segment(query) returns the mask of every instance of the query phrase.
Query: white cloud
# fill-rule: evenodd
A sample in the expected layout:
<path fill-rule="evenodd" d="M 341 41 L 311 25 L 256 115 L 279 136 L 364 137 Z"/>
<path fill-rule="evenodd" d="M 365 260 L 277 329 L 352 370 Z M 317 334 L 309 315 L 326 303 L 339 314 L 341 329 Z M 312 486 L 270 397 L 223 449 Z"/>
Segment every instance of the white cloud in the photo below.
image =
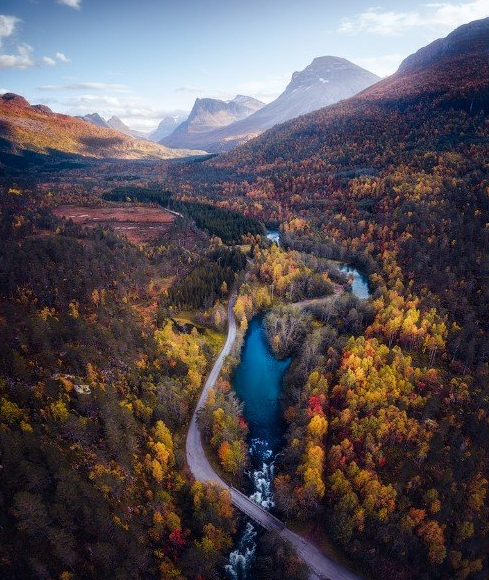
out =
<path fill-rule="evenodd" d="M 56 59 L 57 59 L 61 62 L 66 63 L 70 63 L 71 61 L 71 59 L 67 57 L 66 56 L 64 53 L 58 52 L 56 54 Z"/>
<path fill-rule="evenodd" d="M 104 118 L 109 118 L 113 115 L 119 116 L 130 128 L 142 131 L 149 131 L 154 129 L 163 118 L 174 115 L 176 111 L 169 111 L 153 105 L 147 99 L 134 96 L 94 94 L 86 93 L 86 94 L 61 97 L 56 97 L 37 95 L 31 95 L 30 101 L 52 106 L 56 110 L 71 115 L 85 115 L 89 113 L 97 112 Z"/>
<path fill-rule="evenodd" d="M 187 86 L 183 86 L 175 89 L 176 92 L 183 92 L 193 94 L 202 94 L 206 92 L 207 92 L 205 88 L 199 87 Z"/>
<path fill-rule="evenodd" d="M 398 68 L 400 64 L 405 58 L 403 55 L 397 54 L 390 54 L 377 57 L 370 57 L 352 58 L 351 60 L 357 64 L 376 74 L 381 77 L 384 77 L 394 73 Z"/>
<path fill-rule="evenodd" d="M 0 54 L 0 69 L 18 68 L 23 69 L 29 68 L 35 66 L 35 62 L 32 56 L 33 48 L 26 44 L 22 44 L 17 46 L 16 53 L 12 54 Z"/>
<path fill-rule="evenodd" d="M 10 90 L 4 88 L 0 88 L 0 95 L 3 95 L 11 91 L 8 91 Z"/>
<path fill-rule="evenodd" d="M 21 20 L 14 16 L 0 15 L 0 48 L 4 38 L 11 36 L 15 30 L 16 26 Z"/>
<path fill-rule="evenodd" d="M 0 15 L 0 69 L 26 69 L 36 66 L 36 64 L 44 64 L 50 66 L 56 66 L 56 61 L 52 57 L 45 56 L 37 63 L 33 56 L 33 48 L 29 45 L 25 43 L 17 44 L 10 42 L 8 50 L 3 49 L 4 41 L 13 36 L 16 31 L 17 25 L 22 21 L 15 16 L 5 15 Z"/>
<path fill-rule="evenodd" d="M 81 7 L 81 0 L 57 0 L 58 4 L 67 6 L 76 9 L 80 9 Z"/>
<path fill-rule="evenodd" d="M 75 91 L 84 90 L 109 91 L 122 92 L 130 92 L 130 88 L 125 85 L 94 82 L 85 82 L 83 83 L 75 83 L 60 85 L 45 85 L 38 87 L 39 90 L 46 91 L 58 91 L 71 90 Z"/>
<path fill-rule="evenodd" d="M 56 66 L 56 62 L 53 58 L 45 56 L 42 58 L 42 62 L 47 65 L 50 66 Z"/>
<path fill-rule="evenodd" d="M 475 1 L 455 4 L 449 2 L 421 5 L 415 10 L 403 12 L 385 11 L 378 7 L 373 7 L 364 12 L 359 14 L 352 18 L 343 18 L 338 31 L 342 33 L 353 34 L 364 32 L 382 35 L 398 35 L 406 33 L 415 28 L 425 27 L 441 33 L 447 33 L 460 25 L 489 15 L 489 3 L 485 0 L 473 0 Z"/>
<path fill-rule="evenodd" d="M 6 53 L 0 52 L 0 69 L 15 68 L 25 69 L 36 65 L 32 57 L 32 47 L 26 44 L 21 44 L 11 48 L 10 53 Z M 4 40 L 5 39 L 13 35 L 20 20 L 16 16 L 0 15 L 0 49 L 2 48 Z"/>

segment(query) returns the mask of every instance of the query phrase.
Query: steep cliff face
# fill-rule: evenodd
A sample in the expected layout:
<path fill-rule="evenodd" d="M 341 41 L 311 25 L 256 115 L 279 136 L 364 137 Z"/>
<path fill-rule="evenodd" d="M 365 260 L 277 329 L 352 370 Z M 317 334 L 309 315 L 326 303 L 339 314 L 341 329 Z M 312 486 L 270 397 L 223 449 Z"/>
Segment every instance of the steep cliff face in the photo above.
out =
<path fill-rule="evenodd" d="M 162 140 L 161 143 L 171 147 L 182 147 L 195 146 L 199 143 L 205 141 L 205 134 L 216 129 L 229 125 L 238 120 L 243 119 L 262 108 L 264 104 L 254 98 L 242 95 L 237 95 L 232 101 L 226 101 L 215 99 L 205 98 L 196 100 L 193 108 L 187 120 L 180 124 L 172 134 Z"/>

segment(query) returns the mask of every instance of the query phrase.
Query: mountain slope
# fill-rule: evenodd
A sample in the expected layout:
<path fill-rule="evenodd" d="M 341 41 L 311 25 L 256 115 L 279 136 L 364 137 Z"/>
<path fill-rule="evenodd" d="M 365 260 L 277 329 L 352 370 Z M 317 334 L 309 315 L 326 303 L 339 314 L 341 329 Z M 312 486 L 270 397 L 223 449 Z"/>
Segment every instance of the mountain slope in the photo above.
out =
<path fill-rule="evenodd" d="M 205 142 L 205 134 L 215 129 L 229 125 L 234 122 L 245 118 L 262 108 L 265 104 L 251 97 L 241 95 L 237 95 L 233 100 L 229 101 L 208 98 L 202 99 L 196 99 L 194 106 L 187 119 L 176 128 L 171 135 L 161 140 L 161 143 L 171 147 L 189 147 L 198 146 L 198 143 Z"/>
<path fill-rule="evenodd" d="M 228 150 L 237 145 L 257 136 L 273 126 L 319 109 L 355 95 L 380 80 L 378 76 L 342 58 L 327 56 L 314 59 L 312 63 L 302 71 L 294 73 L 290 82 L 283 93 L 274 101 L 248 117 L 229 126 L 206 135 L 203 141 L 211 151 L 217 151 Z"/>
<path fill-rule="evenodd" d="M 245 166 L 256 167 L 259 162 L 272 161 L 279 157 L 287 164 L 289 159 L 296 161 L 315 155 L 323 155 L 331 147 L 339 145 L 338 140 L 351 137 L 349 131 L 358 132 L 368 124 L 373 137 L 381 135 L 386 126 L 393 132 L 412 129 L 402 114 L 406 107 L 412 107 L 414 112 L 421 107 L 421 116 L 413 116 L 414 127 L 429 119 L 428 108 L 433 108 L 439 111 L 453 107 L 473 113 L 489 108 L 489 18 L 458 28 L 445 39 L 440 39 L 406 59 L 395 74 L 379 82 L 352 98 L 275 127 L 251 143 L 215 161 L 214 165 L 233 166 L 238 157 Z M 399 125 L 392 125 L 390 114 L 399 114 Z M 341 165 L 350 165 L 351 160 L 345 159 Z M 355 143 L 359 149 L 361 144 Z"/>
<path fill-rule="evenodd" d="M 198 152 L 171 150 L 163 146 L 134 139 L 110 128 L 100 127 L 83 120 L 68 116 L 54 113 L 46 107 L 31 106 L 24 98 L 8 92 L 0 98 L 0 152 L 4 161 L 10 156 L 21 156 L 25 153 L 60 156 L 68 154 L 91 158 L 150 159 L 167 159 L 184 157 Z"/>

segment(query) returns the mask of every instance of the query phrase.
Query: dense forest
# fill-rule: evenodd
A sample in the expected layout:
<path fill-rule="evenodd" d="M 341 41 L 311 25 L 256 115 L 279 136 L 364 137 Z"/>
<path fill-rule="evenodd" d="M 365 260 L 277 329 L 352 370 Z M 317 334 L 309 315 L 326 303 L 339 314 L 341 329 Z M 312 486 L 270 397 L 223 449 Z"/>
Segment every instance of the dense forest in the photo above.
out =
<path fill-rule="evenodd" d="M 241 486 L 249 464 L 248 426 L 231 383 L 250 318 L 262 312 L 269 345 L 276 357 L 293 359 L 284 380 L 281 403 L 285 429 L 283 448 L 277 458 L 274 488 L 278 516 L 320 542 L 325 540 L 368 575 L 391 580 L 486 580 L 489 576 L 489 122 L 489 23 L 488 19 L 410 57 L 395 74 L 356 97 L 276 127 L 233 152 L 198 163 L 144 164 L 116 162 L 16 179 L 0 189 L 0 575 L 6 578 L 218 580 L 240 525 L 227 491 L 192 480 L 185 463 L 185 440 L 188 423 L 206 375 L 225 339 L 228 298 L 236 290 L 237 340 L 198 419 L 207 451 L 222 475 Z M 51 208 L 65 203 L 100 206 L 129 202 L 157 204 L 181 215 L 153 243 L 132 244 L 108 227 L 85 228 L 52 215 Z M 258 545 L 254 570 L 255 578 L 305 578 L 304 567 L 273 533 L 264 533 Z M 352 263 L 369 277 L 371 296 L 363 301 L 352 294 L 334 260 Z M 281 247 L 266 243 L 264 224 L 280 224 Z"/>
<path fill-rule="evenodd" d="M 204 374 L 220 343 L 220 337 L 182 328 L 165 315 L 158 302 L 169 286 L 162 273 L 189 272 L 219 259 L 231 273 L 244 265 L 234 252 L 211 247 L 208 236 L 186 235 L 183 252 L 180 225 L 160 244 L 144 248 L 131 245 L 108 230 L 88 230 L 54 218 L 47 207 L 51 199 L 38 190 L 3 189 L 2 194 L 0 262 L 0 330 L 3 336 L 0 357 L 0 505 L 0 569 L 2 578 L 162 578 L 218 578 L 237 527 L 228 493 L 208 485 L 192 484 L 185 471 L 183 448 L 185 428 Z"/>

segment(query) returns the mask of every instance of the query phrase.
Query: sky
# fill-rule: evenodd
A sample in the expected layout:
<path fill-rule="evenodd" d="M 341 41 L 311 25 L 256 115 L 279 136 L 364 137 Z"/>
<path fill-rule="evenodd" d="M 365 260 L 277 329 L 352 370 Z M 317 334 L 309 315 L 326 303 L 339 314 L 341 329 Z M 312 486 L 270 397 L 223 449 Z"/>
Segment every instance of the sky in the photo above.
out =
<path fill-rule="evenodd" d="M 232 98 L 237 94 L 247 94 L 269 103 L 284 90 L 293 72 L 305 68 L 315 57 L 329 55 L 344 57 L 382 76 L 392 74 L 406 56 L 464 23 L 489 15 L 489 0 L 482 0 L 415 3 L 411 0 L 395 0 L 382 3 L 360 0 L 239 0 L 0 0 L 0 92 L 13 92 L 23 95 L 33 104 L 46 104 L 55 111 L 75 115 L 97 112 L 106 118 L 116 114 L 133 129 L 149 131 L 167 114 L 176 110 L 190 110 L 197 97 Z"/>

